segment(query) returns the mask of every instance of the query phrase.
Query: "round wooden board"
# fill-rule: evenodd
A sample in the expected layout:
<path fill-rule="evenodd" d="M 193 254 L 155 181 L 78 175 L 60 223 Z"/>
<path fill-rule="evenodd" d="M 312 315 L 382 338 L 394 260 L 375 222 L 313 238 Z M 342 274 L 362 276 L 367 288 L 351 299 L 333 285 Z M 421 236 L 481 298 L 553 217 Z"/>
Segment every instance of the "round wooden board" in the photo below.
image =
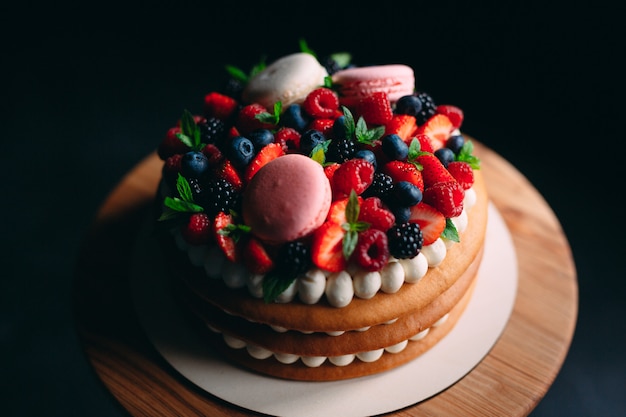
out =
<path fill-rule="evenodd" d="M 518 292 L 512 315 L 504 332 L 487 357 L 460 381 L 434 397 L 391 414 L 395 416 L 450 416 L 492 415 L 527 416 L 546 393 L 563 364 L 573 336 L 578 312 L 578 290 L 575 267 L 569 245 L 556 216 L 535 188 L 510 164 L 487 147 L 474 140 L 477 155 L 481 160 L 490 198 L 504 219 L 512 236 L 518 260 Z M 135 314 L 129 287 L 129 268 L 134 240 L 153 201 L 162 163 L 153 153 L 131 170 L 105 200 L 84 239 L 78 259 L 74 283 L 74 308 L 77 327 L 86 354 L 99 378 L 118 403 L 132 416 L 174 416 L 185 415 L 242 416 L 257 415 L 214 397 L 189 382 L 168 364 L 157 352 L 144 334 Z"/>

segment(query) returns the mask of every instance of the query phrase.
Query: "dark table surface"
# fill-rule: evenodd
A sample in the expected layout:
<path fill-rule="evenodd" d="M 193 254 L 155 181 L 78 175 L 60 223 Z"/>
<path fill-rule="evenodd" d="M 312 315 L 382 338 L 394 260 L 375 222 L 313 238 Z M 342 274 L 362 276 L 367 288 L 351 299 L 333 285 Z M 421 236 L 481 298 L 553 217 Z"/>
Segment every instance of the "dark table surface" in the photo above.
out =
<path fill-rule="evenodd" d="M 210 3 L 177 6 L 92 4 L 76 5 L 32 2 L 1 7 L 4 22 L 0 27 L 3 66 L 1 164 L 4 179 L 0 303 L 0 402 L 5 416 L 126 416 L 97 378 L 83 353 L 75 328 L 71 300 L 74 267 L 83 234 L 106 195 L 129 169 L 153 150 L 184 109 L 200 110 L 203 95 L 221 84 L 224 62 L 248 69 L 264 55 L 270 60 L 298 50 L 298 39 L 304 38 L 319 55 L 344 50 L 352 52 L 356 64 L 405 63 L 415 68 L 418 89 L 427 91 L 439 102 L 455 103 L 466 111 L 465 130 L 508 160 L 533 183 L 557 215 L 570 242 L 577 268 L 580 304 L 576 331 L 568 357 L 552 388 L 531 416 L 626 416 L 626 305 L 625 230 L 622 211 L 624 134 L 624 53 L 623 6 L 601 4 L 529 5 L 483 7 L 442 4 L 380 5 L 380 11 L 344 3 L 304 12 L 292 4 L 259 3 L 217 6 Z"/>

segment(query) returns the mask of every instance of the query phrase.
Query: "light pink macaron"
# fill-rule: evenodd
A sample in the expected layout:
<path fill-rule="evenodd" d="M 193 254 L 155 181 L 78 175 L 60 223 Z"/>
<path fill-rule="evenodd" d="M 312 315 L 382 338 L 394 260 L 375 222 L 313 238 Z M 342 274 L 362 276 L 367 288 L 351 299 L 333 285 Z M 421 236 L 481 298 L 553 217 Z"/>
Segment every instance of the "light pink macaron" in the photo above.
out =
<path fill-rule="evenodd" d="M 277 158 L 269 162 L 258 171 L 247 186 L 243 196 L 243 207 L 242 212 L 244 221 L 251 229 L 252 234 L 269 243 L 277 244 L 298 239 L 309 234 L 318 228 L 325 220 L 331 205 L 332 193 L 330 184 L 320 164 L 301 154 L 289 154 Z"/>
<path fill-rule="evenodd" d="M 341 103 L 349 106 L 356 103 L 361 99 L 375 92 L 386 92 L 389 98 L 392 103 L 396 102 L 400 97 L 412 94 L 415 88 L 415 78 L 413 69 L 408 66 L 400 64 L 393 64 L 389 65 L 384 65 L 350 68 L 336 72 L 332 77 L 333 83 L 338 86 L 338 91 Z"/>

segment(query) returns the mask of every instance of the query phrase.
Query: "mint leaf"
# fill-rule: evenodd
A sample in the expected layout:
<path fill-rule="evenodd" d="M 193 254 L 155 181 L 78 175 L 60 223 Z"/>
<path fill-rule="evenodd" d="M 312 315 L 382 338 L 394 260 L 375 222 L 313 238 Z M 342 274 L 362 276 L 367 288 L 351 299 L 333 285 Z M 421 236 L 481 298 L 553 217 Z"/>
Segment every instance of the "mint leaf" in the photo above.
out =
<path fill-rule="evenodd" d="M 236 80 L 237 80 L 243 83 L 247 83 L 249 79 L 249 76 L 243 71 L 242 70 L 231 65 L 226 65 L 225 68 L 229 75 Z"/>
<path fill-rule="evenodd" d="M 204 211 L 203 207 L 196 204 L 192 202 L 186 201 L 176 197 L 172 198 L 173 197 L 166 197 L 164 200 L 164 205 L 175 212 L 184 213 L 195 213 Z M 171 219 L 171 213 L 170 216 Z"/>
<path fill-rule="evenodd" d="M 286 278 L 280 276 L 275 273 L 271 272 L 264 276 L 262 285 L 263 289 L 263 297 L 265 303 L 271 303 L 283 292 L 292 284 L 296 277 Z"/>
<path fill-rule="evenodd" d="M 357 195 L 353 188 L 349 196 L 348 202 L 346 206 L 345 213 L 348 224 L 357 222 L 360 211 L 360 207 Z"/>
<path fill-rule="evenodd" d="M 182 135 L 178 135 L 176 136 L 188 146 L 195 150 L 199 151 L 203 145 L 201 142 L 201 134 L 200 129 L 197 125 L 195 121 L 192 113 L 185 109 L 181 118 L 181 131 Z M 187 143 L 185 138 L 185 137 L 189 139 Z"/>
<path fill-rule="evenodd" d="M 456 242 L 460 242 L 460 238 L 457 230 L 454 224 L 451 219 L 447 218 L 446 219 L 446 226 L 440 237 Z"/>
<path fill-rule="evenodd" d="M 355 129 L 355 137 L 357 142 L 370 145 L 383 136 L 385 131 L 385 126 L 378 126 L 372 129 L 368 129 L 367 125 L 363 117 L 359 117 Z"/>
<path fill-rule="evenodd" d="M 355 249 L 358 242 L 358 232 L 364 231 L 369 228 L 370 224 L 365 222 L 359 222 L 358 220 L 360 209 L 357 193 L 352 189 L 345 209 L 346 223 L 342 224 L 342 229 L 346 231 L 342 241 L 342 250 L 344 258 L 349 259 Z"/>
<path fill-rule="evenodd" d="M 344 236 L 342 242 L 342 247 L 343 255 L 345 259 L 349 259 L 356 247 L 358 240 L 358 232 L 354 231 L 348 231 Z"/>
<path fill-rule="evenodd" d="M 347 52 L 337 52 L 339 53 L 334 53 L 330 55 L 331 59 L 332 59 L 337 63 L 340 68 L 344 68 L 348 66 L 351 62 L 352 58 L 351 54 Z"/>
<path fill-rule="evenodd" d="M 343 106 L 342 107 L 342 111 L 344 115 L 345 123 L 346 137 L 350 138 L 354 137 L 356 129 L 354 118 L 351 112 L 347 107 Z"/>
<path fill-rule="evenodd" d="M 324 166 L 326 159 L 326 154 L 331 140 L 327 140 L 321 143 L 320 143 L 314 147 L 310 154 L 310 158 L 319 163 L 320 165 Z"/>
<path fill-rule="evenodd" d="M 256 119 L 263 123 L 266 123 L 276 125 L 278 124 L 282 110 L 282 103 L 283 102 L 279 101 L 274 104 L 273 110 L 273 114 L 268 112 L 264 112 L 256 115 L 255 118 Z"/>
<path fill-rule="evenodd" d="M 178 174 L 176 185 L 176 188 L 180 197 L 185 201 L 189 202 L 193 202 L 193 195 L 191 191 L 191 188 L 187 179 L 179 173 Z"/>
<path fill-rule="evenodd" d="M 179 173 L 177 179 L 176 188 L 180 197 L 173 197 L 167 196 L 164 200 L 164 204 L 167 209 L 161 215 L 158 220 L 161 221 L 172 219 L 182 213 L 192 213 L 203 212 L 204 208 L 194 202 L 193 195 L 191 191 L 191 188 L 186 178 Z"/>
<path fill-rule="evenodd" d="M 311 49 L 309 47 L 307 43 L 304 39 L 300 39 L 299 42 L 300 51 L 306 53 L 307 53 L 317 58 L 316 53 Z"/>
<path fill-rule="evenodd" d="M 218 234 L 229 237 L 236 243 L 240 240 L 242 236 L 250 232 L 251 230 L 250 226 L 242 224 L 230 224 L 225 227 L 217 231 Z"/>
<path fill-rule="evenodd" d="M 464 144 L 460 150 L 458 154 L 454 160 L 467 162 L 474 169 L 480 169 L 480 159 L 473 155 L 474 147 L 472 142 L 468 140 Z"/>

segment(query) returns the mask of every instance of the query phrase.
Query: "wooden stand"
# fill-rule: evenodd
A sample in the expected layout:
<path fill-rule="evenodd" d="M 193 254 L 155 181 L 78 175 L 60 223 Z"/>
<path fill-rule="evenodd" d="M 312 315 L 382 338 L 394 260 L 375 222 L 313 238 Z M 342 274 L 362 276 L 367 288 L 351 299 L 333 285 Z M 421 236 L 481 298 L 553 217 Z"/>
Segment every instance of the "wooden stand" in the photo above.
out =
<path fill-rule="evenodd" d="M 393 416 L 527 416 L 546 393 L 563 364 L 573 336 L 578 310 L 578 291 L 575 268 L 569 245 L 558 221 L 551 209 L 529 182 L 511 165 L 488 148 L 473 140 L 477 154 L 480 158 L 490 198 L 503 217 L 512 235 L 518 259 L 519 271 L 518 293 L 511 318 L 504 332 L 487 357 L 461 380 L 439 395 L 397 412 Z M 192 415 L 221 416 L 247 416 L 255 414 L 225 402 L 202 390 L 177 373 L 154 349 L 144 333 L 136 317 L 129 289 L 129 268 L 134 240 L 153 201 L 163 162 L 153 153 L 138 164 L 117 186 L 102 205 L 85 237 L 77 264 L 74 288 L 74 306 L 77 325 L 86 354 L 98 376 L 119 404 L 133 416 L 169 416 Z"/>

